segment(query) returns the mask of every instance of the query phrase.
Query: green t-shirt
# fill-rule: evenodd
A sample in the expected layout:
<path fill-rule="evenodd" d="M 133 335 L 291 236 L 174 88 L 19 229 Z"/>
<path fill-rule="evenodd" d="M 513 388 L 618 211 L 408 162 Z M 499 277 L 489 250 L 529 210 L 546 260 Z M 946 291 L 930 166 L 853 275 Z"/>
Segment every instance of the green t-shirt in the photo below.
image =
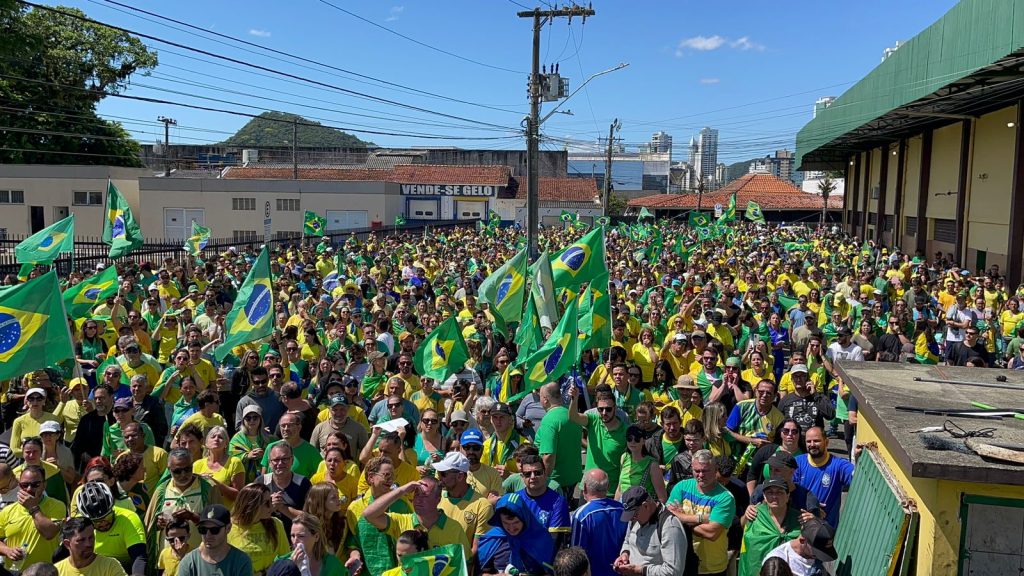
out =
<path fill-rule="evenodd" d="M 580 465 L 580 452 L 582 445 L 582 428 L 569 420 L 567 407 L 557 406 L 547 412 L 538 427 L 535 438 L 540 454 L 554 454 L 556 459 L 555 465 L 550 472 L 550 478 L 563 487 L 575 486 L 582 479 L 583 469 Z"/>
<path fill-rule="evenodd" d="M 661 445 L 662 443 L 662 461 L 660 464 L 667 466 L 672 462 L 681 449 L 685 449 L 685 443 L 682 438 L 677 442 L 670 442 L 665 435 L 662 435 Z"/>
<path fill-rule="evenodd" d="M 617 429 L 609 430 L 602 421 L 600 414 L 587 414 L 588 421 L 587 430 L 588 444 L 585 471 L 595 468 L 600 468 L 608 474 L 609 480 L 608 497 L 614 496 L 619 480 L 622 454 L 626 451 L 626 434 L 627 426 L 619 420 Z"/>
<path fill-rule="evenodd" d="M 291 468 L 293 472 L 310 479 L 316 473 L 323 458 L 319 451 L 313 445 L 306 441 L 301 441 L 299 445 L 293 448 L 293 463 Z M 261 463 L 262 469 L 268 469 L 269 465 L 269 459 L 272 448 L 277 444 L 284 442 L 284 440 L 277 440 L 266 447 Z"/>
<path fill-rule="evenodd" d="M 667 502 L 679 504 L 684 514 L 702 514 L 708 517 L 709 521 L 717 523 L 728 529 L 736 514 L 735 500 L 730 492 L 718 484 L 707 494 L 702 493 L 698 488 L 696 479 L 692 478 L 681 481 L 674 486 Z M 728 566 L 728 539 L 724 535 L 713 541 L 705 539 L 694 533 L 692 547 L 700 560 L 698 573 L 718 573 L 726 570 Z"/>
<path fill-rule="evenodd" d="M 648 472 L 654 457 L 648 455 L 643 457 L 638 461 L 634 461 L 630 453 L 626 452 L 621 455 L 621 465 L 618 483 L 618 487 L 623 493 L 630 488 L 634 486 L 643 486 L 651 497 L 656 497 L 653 487 L 653 483 Z"/>
<path fill-rule="evenodd" d="M 225 558 L 216 564 L 211 564 L 201 558 L 199 549 L 192 550 L 184 557 L 179 565 L 178 576 L 218 576 L 240 574 L 253 574 L 251 559 L 244 553 L 236 548 L 232 547 Z"/>

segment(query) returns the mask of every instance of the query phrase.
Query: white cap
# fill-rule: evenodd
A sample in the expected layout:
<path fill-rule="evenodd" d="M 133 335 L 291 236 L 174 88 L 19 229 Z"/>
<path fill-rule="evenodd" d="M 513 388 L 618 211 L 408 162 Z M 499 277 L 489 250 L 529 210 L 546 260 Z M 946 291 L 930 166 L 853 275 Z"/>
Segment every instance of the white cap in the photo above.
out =
<path fill-rule="evenodd" d="M 260 406 L 253 404 L 246 406 L 243 410 L 242 415 L 243 419 L 248 415 L 254 413 L 260 415 L 262 418 L 262 410 Z"/>
<path fill-rule="evenodd" d="M 444 472 L 454 470 L 461 472 L 468 472 L 470 464 L 466 456 L 459 452 L 449 452 L 441 461 L 437 462 L 432 465 L 433 469 L 438 472 Z"/>
<path fill-rule="evenodd" d="M 790 373 L 803 373 L 808 374 L 808 369 L 805 364 L 795 364 L 790 368 Z"/>
<path fill-rule="evenodd" d="M 453 422 L 460 421 L 469 423 L 468 417 L 467 413 L 463 410 L 454 410 L 451 415 L 450 421 Z"/>
<path fill-rule="evenodd" d="M 96 270 L 102 270 L 106 268 L 102 262 L 98 262 L 96 265 Z"/>
<path fill-rule="evenodd" d="M 44 389 L 38 387 L 34 387 L 29 389 L 24 397 L 27 399 L 34 394 L 39 394 L 46 398 L 46 393 Z"/>
<path fill-rule="evenodd" d="M 45 433 L 60 433 L 61 427 L 59 423 L 51 420 L 41 423 L 39 430 L 40 434 Z"/>

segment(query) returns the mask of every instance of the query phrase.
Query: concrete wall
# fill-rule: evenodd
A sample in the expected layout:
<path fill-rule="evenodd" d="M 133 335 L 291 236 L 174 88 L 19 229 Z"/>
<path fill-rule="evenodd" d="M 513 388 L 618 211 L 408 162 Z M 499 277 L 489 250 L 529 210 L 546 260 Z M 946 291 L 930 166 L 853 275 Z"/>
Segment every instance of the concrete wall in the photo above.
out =
<path fill-rule="evenodd" d="M 100 166 L 49 166 L 27 165 L 0 165 L 0 190 L 20 190 L 24 192 L 24 204 L 0 205 L 0 228 L 6 229 L 8 236 L 30 234 L 35 231 L 30 229 L 30 206 L 43 206 L 44 227 L 60 219 L 55 217 L 55 207 L 65 207 L 75 214 L 76 236 L 99 236 L 102 232 L 103 204 L 96 206 L 77 206 L 73 204 L 73 192 L 78 191 L 100 192 L 105 203 L 108 179 L 112 180 L 137 215 L 139 208 L 139 194 L 138 177 L 152 174 L 149 170 Z"/>
<path fill-rule="evenodd" d="M 978 251 L 986 251 L 986 265 L 999 264 L 1001 269 L 1005 270 L 1010 213 L 1009 209 L 1013 182 L 1012 174 L 1015 133 L 1007 124 L 1016 120 L 1016 111 L 1013 106 L 981 117 L 975 124 L 972 167 L 970 176 L 968 209 L 965 218 L 965 233 L 967 241 L 966 261 L 972 269 L 978 258 Z"/>
<path fill-rule="evenodd" d="M 920 515 L 916 564 L 916 574 L 948 575 L 957 574 L 960 549 L 960 528 L 959 510 L 962 495 L 967 494 L 1014 499 L 1024 499 L 1024 487 L 992 484 L 970 483 L 911 477 L 907 470 L 902 469 L 893 455 L 890 447 L 886 446 L 875 431 L 873 423 L 861 413 L 858 423 L 857 442 L 863 444 L 873 442 L 877 444 L 880 454 L 901 487 L 916 504 Z"/>

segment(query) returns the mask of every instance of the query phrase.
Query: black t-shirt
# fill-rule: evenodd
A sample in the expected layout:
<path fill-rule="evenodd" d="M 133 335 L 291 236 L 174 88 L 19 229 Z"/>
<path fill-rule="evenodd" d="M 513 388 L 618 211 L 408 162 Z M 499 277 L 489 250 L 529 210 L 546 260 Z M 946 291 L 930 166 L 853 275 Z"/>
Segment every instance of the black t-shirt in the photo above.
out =
<path fill-rule="evenodd" d="M 835 409 L 831 404 L 830 399 L 824 395 L 816 392 L 806 397 L 801 397 L 796 394 L 789 394 L 780 401 L 778 408 L 786 417 L 794 419 L 805 433 L 812 426 L 823 427 L 825 422 L 835 417 Z"/>
<path fill-rule="evenodd" d="M 887 352 L 893 354 L 897 359 L 902 354 L 903 345 L 898 335 L 887 333 L 879 337 L 875 348 L 875 352 Z"/>
<path fill-rule="evenodd" d="M 959 342 L 954 342 L 951 347 L 947 360 L 950 364 L 956 366 L 966 366 L 969 361 L 985 361 L 987 352 L 981 344 L 976 344 L 972 347 L 968 347 L 965 343 Z"/>
<path fill-rule="evenodd" d="M 312 486 L 310 480 L 305 477 L 298 474 L 293 474 L 292 480 L 284 489 L 280 488 L 274 483 L 272 474 L 264 474 L 260 481 L 270 489 L 271 495 L 278 493 L 283 493 L 285 505 L 291 508 L 299 510 L 303 509 L 306 497 Z M 292 522 L 290 518 L 275 511 L 272 515 L 281 520 L 284 525 L 285 533 L 289 535 Z"/>

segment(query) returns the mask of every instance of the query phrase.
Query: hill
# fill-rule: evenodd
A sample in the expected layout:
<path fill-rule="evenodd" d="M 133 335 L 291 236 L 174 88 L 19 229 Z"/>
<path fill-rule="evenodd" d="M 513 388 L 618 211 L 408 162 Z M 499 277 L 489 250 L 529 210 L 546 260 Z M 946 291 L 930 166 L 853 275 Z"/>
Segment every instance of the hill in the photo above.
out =
<path fill-rule="evenodd" d="M 319 122 L 309 120 L 297 115 L 279 112 L 265 112 L 251 120 L 232 136 L 220 144 L 225 146 L 278 147 L 290 146 L 293 134 L 292 122 L 298 122 L 297 137 L 299 147 L 365 148 L 376 146 L 371 142 L 363 141 L 357 137 L 340 130 L 322 126 Z"/>
<path fill-rule="evenodd" d="M 734 163 L 728 165 L 727 169 L 728 179 L 730 182 L 739 178 L 748 173 L 750 164 L 758 160 L 763 160 L 765 156 L 760 156 L 752 159 Z"/>

